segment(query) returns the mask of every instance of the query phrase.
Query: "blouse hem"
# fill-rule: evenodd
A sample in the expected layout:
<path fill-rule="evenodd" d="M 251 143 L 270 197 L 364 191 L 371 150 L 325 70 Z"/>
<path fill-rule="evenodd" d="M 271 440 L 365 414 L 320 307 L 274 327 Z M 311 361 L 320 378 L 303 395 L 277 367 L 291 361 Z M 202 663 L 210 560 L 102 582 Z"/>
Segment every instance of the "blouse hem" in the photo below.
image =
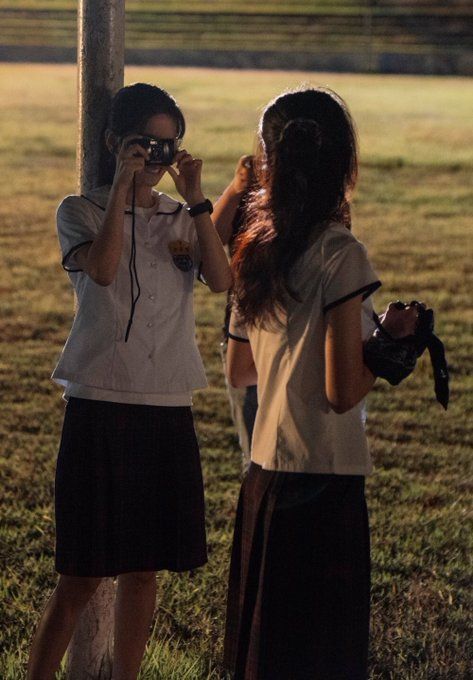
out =
<path fill-rule="evenodd" d="M 334 469 L 332 468 L 319 468 L 315 469 L 311 468 L 310 469 L 306 468 L 299 469 L 278 467 L 278 468 L 269 466 L 264 463 L 252 458 L 251 461 L 261 466 L 264 471 L 290 473 L 317 474 L 340 475 L 348 475 L 367 476 L 371 475 L 373 471 L 373 467 L 371 466 L 367 468 L 345 466 Z"/>
<path fill-rule="evenodd" d="M 112 385 L 90 380 L 86 376 L 75 374 L 66 375 L 63 373 L 58 373 L 54 372 L 50 377 L 54 382 L 62 387 L 66 387 L 71 382 L 80 384 L 87 387 L 120 392 L 132 392 L 138 394 L 151 394 L 155 393 L 164 394 L 177 394 L 207 388 L 209 383 L 205 380 L 199 382 L 188 384 L 172 383 L 172 389 L 169 389 L 169 384 L 165 385 L 160 385 L 158 390 L 154 387 L 142 386 L 138 387 L 133 385 L 121 386 Z"/>

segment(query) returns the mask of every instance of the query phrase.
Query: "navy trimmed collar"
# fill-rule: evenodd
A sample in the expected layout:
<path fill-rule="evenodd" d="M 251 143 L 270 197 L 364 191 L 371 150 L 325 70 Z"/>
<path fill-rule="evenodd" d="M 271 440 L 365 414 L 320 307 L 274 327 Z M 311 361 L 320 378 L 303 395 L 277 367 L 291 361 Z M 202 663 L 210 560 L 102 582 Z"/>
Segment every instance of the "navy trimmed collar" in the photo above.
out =
<path fill-rule="evenodd" d="M 163 193 L 159 192 L 153 190 L 153 194 L 159 197 L 159 208 L 154 215 L 173 215 L 179 212 L 183 208 L 183 204 L 170 197 Z M 85 199 L 100 209 L 105 211 L 109 193 L 111 188 L 110 185 L 105 185 L 89 191 L 80 196 Z M 126 210 L 125 214 L 131 215 L 132 214 L 131 210 Z"/>

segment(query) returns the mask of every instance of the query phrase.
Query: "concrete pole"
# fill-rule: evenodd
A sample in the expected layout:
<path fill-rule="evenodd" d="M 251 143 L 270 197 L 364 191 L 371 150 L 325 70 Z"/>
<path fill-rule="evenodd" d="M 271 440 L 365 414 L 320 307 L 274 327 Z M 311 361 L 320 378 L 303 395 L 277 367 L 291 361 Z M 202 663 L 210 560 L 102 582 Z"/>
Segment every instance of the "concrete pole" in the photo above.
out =
<path fill-rule="evenodd" d="M 104 165 L 105 157 L 103 139 L 111 98 L 118 89 L 123 86 L 124 74 L 125 0 L 79 0 L 78 19 L 78 78 L 79 130 L 77 152 L 78 188 L 80 193 L 104 183 Z M 112 673 L 113 621 L 115 585 L 111 578 L 104 580 L 81 616 L 68 649 L 67 662 L 67 676 L 69 680 L 110 680 Z"/>
<path fill-rule="evenodd" d="M 79 188 L 81 192 L 103 183 L 105 152 L 102 136 L 106 123 L 111 99 L 117 90 L 123 86 L 124 74 L 125 0 L 79 0 L 78 49 L 78 69 L 79 130 L 77 154 Z"/>

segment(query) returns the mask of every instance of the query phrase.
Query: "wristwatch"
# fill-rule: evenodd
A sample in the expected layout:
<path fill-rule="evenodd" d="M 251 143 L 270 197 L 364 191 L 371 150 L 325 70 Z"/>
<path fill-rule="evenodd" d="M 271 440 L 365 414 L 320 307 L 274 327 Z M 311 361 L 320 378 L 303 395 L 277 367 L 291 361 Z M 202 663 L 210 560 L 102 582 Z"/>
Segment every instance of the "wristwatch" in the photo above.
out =
<path fill-rule="evenodd" d="M 213 209 L 213 205 L 209 199 L 204 199 L 206 200 L 193 206 L 189 208 L 187 208 L 188 212 L 191 217 L 195 217 L 206 212 L 212 215 Z"/>

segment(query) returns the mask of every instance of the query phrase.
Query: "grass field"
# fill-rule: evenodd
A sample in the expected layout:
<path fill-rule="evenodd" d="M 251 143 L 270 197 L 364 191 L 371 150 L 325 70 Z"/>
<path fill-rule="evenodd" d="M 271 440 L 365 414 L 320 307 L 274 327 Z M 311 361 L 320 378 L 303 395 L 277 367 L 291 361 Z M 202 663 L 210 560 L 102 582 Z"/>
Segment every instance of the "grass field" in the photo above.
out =
<path fill-rule="evenodd" d="M 189 131 L 186 147 L 203 156 L 206 192 L 214 199 L 230 178 L 235 160 L 253 147 L 253 134 L 262 104 L 285 87 L 304 82 L 330 85 L 349 101 L 360 131 L 363 166 L 354 209 L 354 231 L 366 244 L 384 285 L 374 301 L 379 310 L 388 300 L 420 298 L 436 308 L 438 332 L 446 344 L 451 371 L 451 406 L 446 414 L 434 400 L 430 364 L 424 357 L 414 375 L 396 389 L 380 383 L 369 397 L 368 433 L 376 469 L 367 486 L 371 519 L 373 565 L 371 679 L 414 680 L 471 678 L 471 603 L 468 598 L 471 522 L 469 516 L 471 429 L 471 282 L 471 174 L 473 169 L 472 80 L 463 79 L 363 76 L 322 74 L 135 68 L 127 70 L 127 81 L 145 80 L 160 83 L 176 95 L 187 115 Z M 0 65 L 0 122 L 3 132 L 0 142 L 0 387 L 2 396 L 0 469 L 2 494 L 0 617 L 1 680 L 22 680 L 29 640 L 43 605 L 56 580 L 53 569 L 54 528 L 52 499 L 55 459 L 63 409 L 60 392 L 48 379 L 69 330 L 73 313 L 72 291 L 60 265 L 53 213 L 62 196 L 75 190 L 75 69 L 70 66 Z M 221 677 L 221 652 L 225 588 L 233 519 L 239 484 L 239 454 L 228 411 L 218 351 L 223 299 L 197 288 L 198 336 L 211 387 L 196 395 L 194 412 L 201 445 L 206 487 L 210 562 L 191 576 L 160 575 L 156 623 L 141 677 L 151 680 L 201 680 Z"/>

